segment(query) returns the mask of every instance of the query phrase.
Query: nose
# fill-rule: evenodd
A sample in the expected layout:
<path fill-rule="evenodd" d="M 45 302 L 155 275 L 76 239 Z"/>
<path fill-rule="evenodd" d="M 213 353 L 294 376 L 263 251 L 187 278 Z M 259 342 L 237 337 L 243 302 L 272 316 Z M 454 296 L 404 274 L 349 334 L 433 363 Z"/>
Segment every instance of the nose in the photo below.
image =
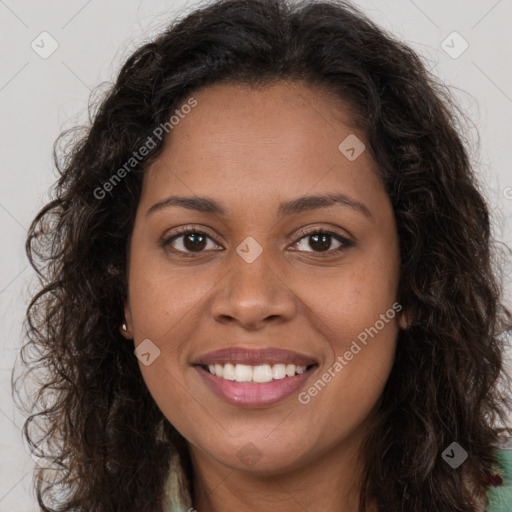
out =
<path fill-rule="evenodd" d="M 255 261 L 248 263 L 235 254 L 233 266 L 222 282 L 212 300 L 211 311 L 212 318 L 217 322 L 237 324 L 247 330 L 260 330 L 270 323 L 279 323 L 288 321 L 296 314 L 297 306 L 297 301 L 290 287 L 285 283 L 282 275 L 278 275 L 277 271 L 271 268 L 264 251 Z"/>

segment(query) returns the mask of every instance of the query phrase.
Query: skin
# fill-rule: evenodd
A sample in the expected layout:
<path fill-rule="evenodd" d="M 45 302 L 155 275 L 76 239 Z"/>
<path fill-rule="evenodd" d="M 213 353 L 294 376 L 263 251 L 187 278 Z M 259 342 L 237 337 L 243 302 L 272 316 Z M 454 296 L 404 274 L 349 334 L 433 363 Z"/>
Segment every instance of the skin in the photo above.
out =
<path fill-rule="evenodd" d="M 128 330 L 123 334 L 137 345 L 149 338 L 162 352 L 148 367 L 139 362 L 144 380 L 163 414 L 188 441 L 194 469 L 194 508 L 200 511 L 356 511 L 361 469 L 359 445 L 370 427 L 376 406 L 392 367 L 398 329 L 405 327 L 402 315 L 395 316 L 308 404 L 299 403 L 296 393 L 269 407 L 245 408 L 228 404 L 205 385 L 191 362 L 197 356 L 225 347 L 283 348 L 309 355 L 320 363 L 301 391 L 306 390 L 343 355 L 361 332 L 373 325 L 396 301 L 399 273 L 399 246 L 392 206 L 368 150 L 351 162 L 337 149 L 340 142 L 353 133 L 369 147 L 364 135 L 352 127 L 346 104 L 302 83 L 279 82 L 264 88 L 219 84 L 196 91 L 197 106 L 173 128 L 160 155 L 146 173 L 130 246 L 129 295 L 124 309 Z M 307 195 L 337 192 L 365 204 L 369 215 L 341 203 L 279 217 L 278 203 Z M 155 203 L 172 195 L 209 197 L 224 204 L 230 214 L 211 214 L 174 205 L 146 214 Z M 329 228 L 353 243 L 337 253 L 340 242 L 327 238 L 327 249 L 298 231 L 304 228 Z M 196 251 L 185 234 L 162 248 L 160 241 L 174 235 L 178 226 L 191 226 L 211 237 Z M 259 243 L 263 253 L 249 264 L 235 250 L 248 235 Z M 249 468 L 237 453 L 250 442 L 255 445 L 261 458 Z M 377 510 L 374 502 L 368 510 Z"/>

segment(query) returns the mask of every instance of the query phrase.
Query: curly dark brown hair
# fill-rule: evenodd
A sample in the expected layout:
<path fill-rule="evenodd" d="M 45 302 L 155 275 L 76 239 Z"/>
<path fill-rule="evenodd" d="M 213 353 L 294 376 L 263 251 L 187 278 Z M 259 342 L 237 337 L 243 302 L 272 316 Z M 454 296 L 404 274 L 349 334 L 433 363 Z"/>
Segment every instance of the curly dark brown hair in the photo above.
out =
<path fill-rule="evenodd" d="M 188 475 L 191 470 L 185 440 L 165 418 L 145 386 L 133 348 L 119 333 L 127 287 L 127 253 L 145 170 L 160 153 L 164 139 L 156 141 L 155 147 L 117 182 L 111 182 L 114 175 L 192 92 L 214 83 L 265 85 L 280 80 L 299 81 L 338 96 L 354 108 L 353 124 L 363 130 L 394 209 L 400 243 L 401 269 L 398 300 L 408 315 L 409 327 L 399 332 L 394 366 L 382 394 L 377 423 L 364 444 L 365 469 L 359 504 L 363 511 L 370 497 L 376 498 L 380 511 L 474 511 L 477 498 L 487 491 L 483 478 L 497 462 L 493 450 L 503 432 L 510 412 L 510 377 L 504 369 L 505 331 L 510 325 L 510 313 L 502 306 L 497 247 L 493 240 L 488 206 L 479 188 L 461 132 L 460 115 L 446 87 L 433 78 L 417 55 L 345 2 L 320 1 L 292 4 L 284 0 L 220 0 L 203 6 L 172 23 L 165 31 L 133 53 L 123 66 L 114 85 L 90 109 L 90 126 L 62 133 L 53 149 L 59 177 L 50 200 L 33 220 L 25 249 L 39 276 L 39 288 L 28 306 L 26 320 L 27 340 L 21 351 L 23 374 L 13 381 L 13 388 L 37 370 L 38 384 L 23 431 L 34 452 L 48 460 L 35 470 L 38 503 L 45 512 L 161 511 L 164 482 L 174 453 L 182 455 Z M 452 470 L 441 458 L 442 451 L 455 440 L 470 453 L 460 470 Z"/>

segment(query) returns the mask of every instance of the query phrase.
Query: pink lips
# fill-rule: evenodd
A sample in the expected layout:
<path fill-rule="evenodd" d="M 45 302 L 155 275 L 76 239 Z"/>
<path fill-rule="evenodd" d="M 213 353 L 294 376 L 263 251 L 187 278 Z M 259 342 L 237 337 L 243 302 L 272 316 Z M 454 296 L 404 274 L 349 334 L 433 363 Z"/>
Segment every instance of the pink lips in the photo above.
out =
<path fill-rule="evenodd" d="M 269 364 L 271 365 L 280 363 L 287 364 L 294 364 L 298 366 L 308 366 L 314 364 L 318 364 L 316 360 L 308 356 L 295 352 L 283 349 L 272 348 L 260 349 L 256 349 L 231 347 L 210 352 L 194 360 L 192 364 L 197 365 L 224 364 L 229 363 L 254 365 L 263 364 Z"/>
<path fill-rule="evenodd" d="M 316 361 L 308 356 L 287 350 L 271 348 L 265 349 L 249 349 L 232 347 L 215 351 L 199 357 L 193 362 L 196 370 L 205 384 L 218 396 L 233 405 L 249 408 L 259 408 L 271 405 L 289 396 L 300 389 L 318 366 Z M 310 367 L 304 373 L 264 383 L 230 381 L 211 374 L 204 366 L 218 363 L 223 364 L 227 363 L 257 365 L 267 364 L 271 365 L 279 363 Z"/>
<path fill-rule="evenodd" d="M 219 396 L 230 404 L 242 407 L 253 408 L 269 406 L 287 397 L 297 391 L 311 375 L 316 367 L 305 371 L 304 373 L 265 383 L 241 382 L 230 381 L 213 375 L 203 368 L 198 365 L 196 368 L 204 382 Z"/>

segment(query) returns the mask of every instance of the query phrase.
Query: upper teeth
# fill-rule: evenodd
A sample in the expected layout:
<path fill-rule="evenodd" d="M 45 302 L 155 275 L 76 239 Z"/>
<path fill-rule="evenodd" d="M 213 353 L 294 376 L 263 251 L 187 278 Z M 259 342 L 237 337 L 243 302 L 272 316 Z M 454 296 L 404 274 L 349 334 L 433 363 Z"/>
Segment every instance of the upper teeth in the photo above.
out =
<path fill-rule="evenodd" d="M 242 364 L 235 364 L 227 363 L 225 364 L 213 364 L 208 366 L 210 373 L 217 376 L 228 380 L 240 382 L 251 382 L 263 383 L 285 378 L 286 376 L 291 377 L 297 374 L 303 374 L 308 366 L 297 366 L 293 364 L 276 364 L 272 365 L 266 364 L 254 366 Z"/>

